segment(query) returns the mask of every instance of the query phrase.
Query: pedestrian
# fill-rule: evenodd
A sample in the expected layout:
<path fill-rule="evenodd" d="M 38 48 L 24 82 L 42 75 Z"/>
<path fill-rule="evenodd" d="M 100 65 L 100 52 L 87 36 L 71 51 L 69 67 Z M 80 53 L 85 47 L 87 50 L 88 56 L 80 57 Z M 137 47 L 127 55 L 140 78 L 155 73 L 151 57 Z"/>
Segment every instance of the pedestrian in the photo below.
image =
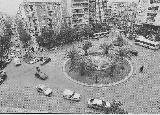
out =
<path fill-rule="evenodd" d="M 141 66 L 140 69 L 140 73 L 142 73 L 144 68 L 144 66 Z"/>
<path fill-rule="evenodd" d="M 40 72 L 40 68 L 38 67 L 36 67 L 36 71 L 39 72 Z"/>

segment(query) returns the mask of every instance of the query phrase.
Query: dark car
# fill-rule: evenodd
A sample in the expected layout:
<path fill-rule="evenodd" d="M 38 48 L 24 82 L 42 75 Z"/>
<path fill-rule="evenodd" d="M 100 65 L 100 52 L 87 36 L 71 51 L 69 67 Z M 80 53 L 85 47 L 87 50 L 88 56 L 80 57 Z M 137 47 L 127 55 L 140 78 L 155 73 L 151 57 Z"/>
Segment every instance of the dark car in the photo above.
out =
<path fill-rule="evenodd" d="M 46 74 L 40 71 L 41 72 L 36 72 L 35 75 L 36 77 L 42 79 L 42 80 L 46 80 L 48 77 Z"/>
<path fill-rule="evenodd" d="M 130 33 L 128 37 L 128 39 L 133 40 L 136 38 L 137 34 L 135 33 Z"/>
<path fill-rule="evenodd" d="M 88 107 L 91 108 L 95 109 L 102 110 L 106 108 L 110 108 L 111 107 L 111 103 L 109 102 L 107 102 L 103 100 L 99 99 L 92 98 L 88 100 Z"/>
<path fill-rule="evenodd" d="M 40 65 L 44 65 L 50 62 L 51 60 L 51 58 L 47 57 L 43 57 L 43 59 L 41 61 Z"/>
<path fill-rule="evenodd" d="M 129 53 L 134 56 L 138 56 L 138 51 L 134 50 L 130 50 Z"/>
<path fill-rule="evenodd" d="M 4 70 L 0 70 L 0 84 L 1 84 L 6 80 L 7 76 L 6 72 Z"/>

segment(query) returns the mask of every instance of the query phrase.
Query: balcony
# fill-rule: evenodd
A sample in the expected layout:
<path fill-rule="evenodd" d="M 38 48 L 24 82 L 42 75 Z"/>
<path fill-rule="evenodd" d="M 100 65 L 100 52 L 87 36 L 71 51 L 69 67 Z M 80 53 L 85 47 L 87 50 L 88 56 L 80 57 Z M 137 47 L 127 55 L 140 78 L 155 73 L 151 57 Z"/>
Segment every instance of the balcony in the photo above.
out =
<path fill-rule="evenodd" d="M 72 0 L 72 2 L 79 2 L 77 3 L 87 2 L 88 4 L 89 0 Z"/>
<path fill-rule="evenodd" d="M 73 3 L 72 5 L 73 9 L 75 7 L 89 7 L 89 4 L 87 3 Z"/>

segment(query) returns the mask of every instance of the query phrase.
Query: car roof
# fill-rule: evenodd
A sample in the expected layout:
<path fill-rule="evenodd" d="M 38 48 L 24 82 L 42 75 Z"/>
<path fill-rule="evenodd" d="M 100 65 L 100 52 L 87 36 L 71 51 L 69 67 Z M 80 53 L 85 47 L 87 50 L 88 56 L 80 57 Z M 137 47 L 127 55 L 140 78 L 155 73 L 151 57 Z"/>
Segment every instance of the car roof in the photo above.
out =
<path fill-rule="evenodd" d="M 46 87 L 44 84 L 40 84 L 36 87 L 41 88 L 42 88 L 42 89 Z"/>
<path fill-rule="evenodd" d="M 68 89 L 65 89 L 64 92 L 64 94 L 73 94 L 74 92 Z"/>
<path fill-rule="evenodd" d="M 102 100 L 98 99 L 95 99 L 91 102 L 94 104 L 102 105 Z"/>

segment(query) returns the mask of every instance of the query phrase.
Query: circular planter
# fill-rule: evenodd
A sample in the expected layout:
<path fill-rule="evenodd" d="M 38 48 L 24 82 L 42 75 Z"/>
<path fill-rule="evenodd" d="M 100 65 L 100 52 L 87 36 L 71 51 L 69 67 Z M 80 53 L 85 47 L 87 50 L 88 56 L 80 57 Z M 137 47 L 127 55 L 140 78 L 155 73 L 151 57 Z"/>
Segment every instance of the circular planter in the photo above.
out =
<path fill-rule="evenodd" d="M 126 58 L 125 58 L 128 62 L 131 68 L 131 69 L 128 75 L 123 79 L 119 81 L 107 84 L 96 84 L 90 85 L 86 83 L 81 82 L 77 80 L 71 78 L 66 71 L 66 65 L 69 60 L 70 62 L 70 59 L 67 59 L 64 63 L 62 69 L 63 73 L 64 73 L 66 78 L 67 78 L 73 82 L 78 84 L 81 85 L 89 87 L 104 87 L 117 85 L 124 82 L 132 75 L 133 71 L 133 67 L 131 61 Z"/>

